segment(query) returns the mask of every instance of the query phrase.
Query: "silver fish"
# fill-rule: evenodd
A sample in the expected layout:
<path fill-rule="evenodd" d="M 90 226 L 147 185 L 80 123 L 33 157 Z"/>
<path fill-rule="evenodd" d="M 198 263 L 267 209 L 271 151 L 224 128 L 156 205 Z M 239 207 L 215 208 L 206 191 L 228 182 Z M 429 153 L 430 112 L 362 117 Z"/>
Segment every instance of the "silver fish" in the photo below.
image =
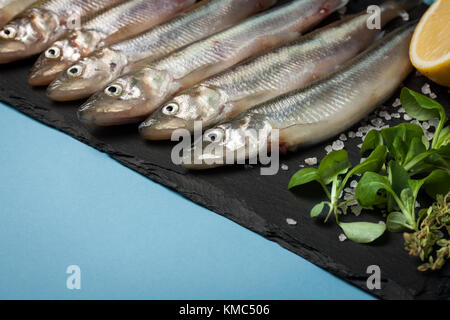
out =
<path fill-rule="evenodd" d="M 0 63 L 7 63 L 26 58 L 43 51 L 53 42 L 71 28 L 76 28 L 81 22 L 81 20 L 96 12 L 110 7 L 123 1 L 124 0 L 49 0 L 32 7 L 23 12 L 20 16 L 11 21 L 0 30 Z"/>
<path fill-rule="evenodd" d="M 213 0 L 200 2 L 187 12 L 183 13 L 170 21 L 160 25 L 137 37 L 101 49 L 82 59 L 62 73 L 49 87 L 47 93 L 50 98 L 57 101 L 67 101 L 85 98 L 102 89 L 109 83 L 121 75 L 129 72 L 143 61 L 149 61 L 159 59 L 176 50 L 224 29 L 243 20 L 248 17 L 273 5 L 277 0 Z"/>
<path fill-rule="evenodd" d="M 367 22 L 372 13 L 363 13 L 346 18 L 309 34 L 293 44 L 289 44 L 257 58 L 204 81 L 190 88 L 173 98 L 151 115 L 140 127 L 140 133 L 145 139 L 158 140 L 170 139 L 173 131 L 177 129 L 183 128 L 193 132 L 195 121 L 201 121 L 203 130 L 224 121 L 249 108 L 280 95 L 306 85 L 332 72 L 338 67 L 367 48 L 379 34 L 380 29 L 371 29 L 367 28 Z M 411 2 L 405 3 L 405 0 L 388 2 L 381 6 L 381 27 L 399 15 Z"/>
<path fill-rule="evenodd" d="M 334 136 L 350 127 L 365 117 L 393 93 L 412 70 L 412 66 L 409 59 L 409 44 L 415 25 L 408 24 L 378 41 L 374 45 L 332 74 L 302 89 L 291 92 L 256 106 L 240 114 L 230 122 L 224 123 L 206 131 L 203 135 L 183 157 L 183 166 L 190 169 L 204 169 L 220 166 L 227 162 L 225 155 L 236 155 L 235 161 L 241 163 L 247 159 L 255 159 L 259 150 L 270 149 L 270 134 L 278 129 L 280 150 L 289 150 L 318 143 Z"/>
<path fill-rule="evenodd" d="M 115 125 L 135 122 L 146 117 L 174 94 L 206 78 L 224 70 L 251 56 L 293 40 L 299 37 L 299 32 L 307 30 L 321 21 L 332 12 L 346 3 L 346 0 L 296 0 L 278 8 L 249 19 L 238 25 L 193 44 L 162 59 L 145 66 L 136 72 L 124 76 L 116 80 L 103 91 L 96 94 L 85 104 L 81 107 L 78 114 L 81 121 L 97 125 Z"/>
<path fill-rule="evenodd" d="M 30 84 L 36 86 L 49 84 L 56 78 L 58 74 L 66 69 L 81 58 L 98 49 L 137 35 L 153 27 L 170 19 L 193 4 L 196 0 L 167 0 L 163 1 L 155 0 L 131 0 L 108 10 L 100 14 L 83 24 L 81 28 L 76 30 L 72 30 L 62 38 L 52 44 L 38 59 L 31 71 L 29 79 Z"/>
<path fill-rule="evenodd" d="M 16 16 L 33 4 L 39 1 L 40 0 L 0 0 L 0 27 L 4 26 L 7 23 Z"/>

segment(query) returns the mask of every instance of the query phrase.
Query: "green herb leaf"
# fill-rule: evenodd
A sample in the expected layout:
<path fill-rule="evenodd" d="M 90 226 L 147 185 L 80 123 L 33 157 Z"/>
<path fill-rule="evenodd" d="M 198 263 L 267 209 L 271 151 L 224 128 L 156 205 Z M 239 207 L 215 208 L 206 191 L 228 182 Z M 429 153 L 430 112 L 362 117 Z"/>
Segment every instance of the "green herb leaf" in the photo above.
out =
<path fill-rule="evenodd" d="M 441 169 L 446 171 L 450 174 L 450 144 L 449 144 L 442 146 L 438 149 L 433 149 L 428 152 L 424 160 L 425 163 L 432 166 L 432 167 Z"/>
<path fill-rule="evenodd" d="M 393 212 L 388 215 L 386 223 L 387 227 L 388 230 L 392 232 L 399 232 L 406 228 L 409 228 L 407 220 L 405 216 L 400 212 Z"/>
<path fill-rule="evenodd" d="M 426 193 L 431 197 L 435 199 L 438 194 L 447 194 L 450 189 L 450 174 L 443 170 L 438 169 L 438 170 L 433 171 L 430 175 L 423 179 L 423 182 Z"/>
<path fill-rule="evenodd" d="M 439 148 L 443 146 L 446 146 L 450 144 L 450 126 L 443 128 L 442 131 L 441 131 L 437 141 L 437 145 L 436 148 Z"/>
<path fill-rule="evenodd" d="M 419 125 L 415 124 L 407 123 L 403 123 L 394 127 L 383 129 L 381 133 L 385 141 L 389 151 L 390 155 L 401 164 L 406 157 L 407 153 L 409 149 L 408 145 L 414 138 L 418 138 L 422 142 L 423 133 L 422 129 Z"/>
<path fill-rule="evenodd" d="M 361 148 L 361 152 L 363 152 L 367 150 L 372 150 L 374 149 L 378 146 L 380 146 L 384 144 L 382 135 L 380 131 L 376 130 L 372 129 L 374 130 L 369 131 L 365 137 Z"/>
<path fill-rule="evenodd" d="M 384 164 L 387 154 L 387 148 L 383 145 L 381 145 L 376 147 L 374 151 L 371 153 L 367 159 L 358 165 L 353 168 L 346 176 L 342 184 L 342 188 L 345 187 L 348 180 L 352 175 L 361 174 L 368 172 L 379 172 Z"/>
<path fill-rule="evenodd" d="M 367 208 L 387 202 L 386 201 L 386 197 L 379 193 L 380 190 L 385 190 L 392 194 L 395 194 L 390 185 L 389 180 L 385 177 L 373 172 L 366 172 L 358 183 L 355 194 L 358 201 L 364 208 Z"/>
<path fill-rule="evenodd" d="M 320 178 L 319 173 L 318 175 L 318 170 L 314 168 L 306 168 L 300 170 L 293 175 L 290 180 L 288 188 L 290 189 L 300 185 L 306 184 L 313 181 L 319 180 Z"/>
<path fill-rule="evenodd" d="M 410 186 L 408 182 L 409 178 L 409 176 L 406 170 L 395 161 L 390 161 L 389 164 L 390 179 L 392 180 L 391 184 L 392 188 L 399 197 L 404 189 L 410 189 Z"/>
<path fill-rule="evenodd" d="M 403 88 L 400 97 L 402 105 L 408 114 L 412 117 L 418 120 L 423 121 L 441 117 L 445 118 L 445 111 L 443 107 L 436 101 L 421 94 L 411 90 L 407 88 Z"/>
<path fill-rule="evenodd" d="M 339 225 L 349 240 L 359 243 L 369 243 L 375 240 L 381 236 L 385 232 L 386 228 L 386 224 L 381 224 L 365 222 L 355 222 L 351 223 L 339 223 Z"/>
<path fill-rule="evenodd" d="M 410 161 L 412 160 L 419 155 L 419 154 L 424 153 L 427 151 L 426 147 L 422 141 L 423 140 L 416 137 L 414 137 L 410 143 L 408 152 L 407 153 L 404 162 L 406 164 Z"/>
<path fill-rule="evenodd" d="M 319 165 L 318 172 L 322 181 L 327 185 L 332 182 L 334 178 L 341 174 L 345 174 L 351 166 L 351 164 L 349 160 L 347 151 L 343 150 L 334 151 L 325 156 Z"/>
<path fill-rule="evenodd" d="M 384 145 L 380 145 L 375 148 L 375 149 L 369 156 L 366 160 L 361 163 L 353 168 L 350 172 L 352 175 L 359 174 L 363 174 L 363 173 L 371 171 L 372 172 L 376 172 L 380 171 L 385 161 L 387 154 L 387 149 Z"/>
<path fill-rule="evenodd" d="M 316 205 L 312 208 L 310 213 L 311 217 L 315 217 L 319 216 L 322 212 L 325 204 L 329 205 L 329 203 L 328 201 L 324 201 Z"/>

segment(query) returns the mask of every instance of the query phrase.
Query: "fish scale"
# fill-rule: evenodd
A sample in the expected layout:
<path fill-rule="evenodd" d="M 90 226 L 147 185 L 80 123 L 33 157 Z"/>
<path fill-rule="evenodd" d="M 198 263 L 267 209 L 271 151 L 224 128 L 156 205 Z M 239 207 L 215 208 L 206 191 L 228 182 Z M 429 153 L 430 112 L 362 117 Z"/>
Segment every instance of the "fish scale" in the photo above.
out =
<path fill-rule="evenodd" d="M 97 12 L 101 11 L 123 2 L 122 0 L 48 0 L 26 10 L 18 17 L 10 22 L 0 30 L 0 63 L 7 63 L 26 58 L 43 51 L 53 42 L 69 30 L 69 29 L 78 26 L 72 24 L 79 20 L 80 22 Z"/>
<path fill-rule="evenodd" d="M 248 48 L 255 47 L 254 41 L 259 41 L 264 42 L 264 38 L 279 37 L 282 32 L 284 33 L 305 31 L 321 20 L 317 20 L 311 23 L 306 22 L 298 18 L 300 13 L 305 17 L 316 15 L 319 9 L 325 2 L 317 1 L 293 1 L 292 3 L 276 9 L 270 14 L 263 14 L 248 20 L 233 28 L 211 37 L 206 41 L 200 42 L 191 46 L 156 63 L 152 67 L 163 70 L 170 70 L 175 80 L 179 79 L 200 68 L 204 68 L 221 62 L 232 65 L 234 64 L 233 57 L 237 57 Z M 299 24 L 305 25 L 299 28 Z M 267 47 L 272 46 L 268 43 Z"/>
<path fill-rule="evenodd" d="M 333 121 L 333 117 L 342 117 L 343 112 L 351 118 L 353 110 L 358 115 L 367 114 L 390 93 L 396 89 L 412 68 L 408 58 L 408 45 L 415 25 L 403 29 L 388 36 L 374 47 L 355 59 L 341 70 L 303 89 L 278 97 L 273 100 L 249 110 L 247 115 L 250 116 L 258 114 L 268 121 L 272 127 L 283 130 L 295 126 L 299 127 L 306 126 L 303 130 L 307 131 L 309 124 L 315 124 L 327 121 Z M 302 136 L 307 136 L 314 141 L 320 137 L 313 137 L 306 133 Z M 295 139 L 287 144 L 291 145 L 296 144 Z M 312 140 L 304 141 L 310 143 Z"/>
<path fill-rule="evenodd" d="M 143 60 L 147 61 L 156 60 L 174 51 L 226 28 L 243 20 L 248 17 L 273 5 L 277 0 L 211 0 L 200 2 L 186 12 L 165 23 L 161 24 L 146 32 L 136 37 L 97 51 L 90 56 L 79 61 L 78 65 L 85 69 L 83 75 L 75 79 L 67 76 L 64 72 L 49 88 L 48 93 L 53 100 L 72 100 L 86 97 L 107 85 L 112 80 L 136 67 L 137 63 Z M 111 64 L 115 65 L 114 69 L 109 68 Z"/>
<path fill-rule="evenodd" d="M 237 13 L 236 9 L 251 5 L 251 1 L 228 1 L 228 3 L 219 1 L 210 1 L 192 11 L 182 15 L 167 24 L 159 26 L 147 34 L 141 36 L 113 46 L 112 49 L 125 52 L 129 56 L 132 61 L 142 60 L 151 51 L 152 60 L 158 58 L 187 44 L 192 43 L 210 34 L 214 34 L 235 22 L 240 21 L 239 14 L 232 17 L 228 14 L 231 12 Z M 242 16 L 249 16 L 244 10 L 240 10 L 245 14 Z M 224 23 L 223 19 L 231 21 Z M 157 53 L 160 47 L 159 53 Z"/>
<path fill-rule="evenodd" d="M 409 45 L 416 23 L 408 23 L 375 43 L 368 49 L 333 73 L 303 88 L 290 92 L 258 105 L 240 114 L 236 117 L 209 130 L 189 149 L 183 160 L 183 166 L 189 169 L 198 170 L 220 166 L 226 163 L 226 154 L 238 154 L 234 161 L 244 161 L 248 158 L 256 158 L 259 148 L 271 147 L 270 137 L 274 130 L 279 130 L 279 144 L 282 149 L 292 150 L 317 143 L 339 134 L 364 118 L 393 93 L 413 69 L 409 59 Z"/>
<path fill-rule="evenodd" d="M 296 0 L 249 19 L 237 25 L 184 48 L 159 60 L 143 66 L 139 70 L 119 78 L 103 91 L 95 95 L 85 104 L 80 108 L 79 117 L 82 121 L 99 125 L 123 124 L 142 120 L 175 94 L 180 91 L 196 83 L 222 71 L 250 57 L 258 55 L 267 50 L 289 42 L 299 37 L 300 33 L 308 30 L 324 19 L 332 12 L 348 2 L 345 0 Z"/>
<path fill-rule="evenodd" d="M 193 131 L 195 121 L 201 121 L 203 129 L 208 128 L 217 123 L 222 122 L 251 107 L 287 92 L 304 86 L 333 71 L 341 64 L 346 62 L 368 47 L 380 33 L 379 29 L 367 29 L 367 21 L 372 14 L 364 12 L 356 15 L 350 16 L 315 31 L 297 41 L 273 50 L 256 58 L 203 81 L 192 87 L 178 94 L 150 116 L 140 127 L 142 137 L 152 140 L 169 139 L 173 131 L 181 128 Z M 405 4 L 404 0 L 387 2 L 381 6 L 381 27 L 398 16 L 399 12 L 410 6 L 411 2 Z M 180 65 L 195 68 L 194 62 L 174 60 Z M 172 108 L 178 109 L 174 112 L 165 113 L 166 107 Z M 208 55 L 201 53 L 200 57 L 209 59 Z M 200 64 L 205 62 L 199 58 Z"/>
<path fill-rule="evenodd" d="M 158 0 L 131 0 L 110 9 L 97 15 L 83 24 L 81 28 L 70 32 L 65 36 L 57 41 L 45 52 L 40 56 L 31 71 L 29 81 L 33 85 L 48 85 L 64 70 L 79 59 L 100 48 L 128 38 L 136 35 L 170 19 L 193 4 L 196 0 L 167 0 L 162 2 Z"/>
<path fill-rule="evenodd" d="M 124 1 L 125 0 L 73 0 L 69 1 L 65 0 L 48 0 L 44 2 L 38 7 L 52 11 L 64 19 L 68 18 L 72 14 L 76 12 L 81 16 L 87 16 L 97 12 L 113 6 Z"/>

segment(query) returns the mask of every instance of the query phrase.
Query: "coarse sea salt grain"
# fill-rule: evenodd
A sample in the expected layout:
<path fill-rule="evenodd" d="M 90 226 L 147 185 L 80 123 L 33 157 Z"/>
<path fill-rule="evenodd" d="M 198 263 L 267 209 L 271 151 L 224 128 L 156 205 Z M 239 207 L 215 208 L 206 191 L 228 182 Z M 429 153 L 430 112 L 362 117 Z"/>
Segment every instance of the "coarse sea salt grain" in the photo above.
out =
<path fill-rule="evenodd" d="M 384 125 L 384 123 L 382 119 L 380 118 L 376 118 L 372 120 L 371 121 L 372 125 L 373 125 L 378 128 Z"/>
<path fill-rule="evenodd" d="M 347 238 L 345 234 L 343 233 L 341 233 L 338 237 L 340 242 L 342 242 L 346 240 Z"/>
<path fill-rule="evenodd" d="M 430 126 L 432 126 L 436 128 L 437 128 L 437 127 L 439 124 L 440 120 L 438 118 L 434 118 L 430 120 L 429 121 Z"/>
<path fill-rule="evenodd" d="M 297 225 L 297 221 L 291 218 L 287 218 L 286 221 L 288 225 L 293 225 L 291 226 Z"/>
<path fill-rule="evenodd" d="M 430 123 L 428 121 L 424 121 L 421 125 L 421 127 L 425 130 L 429 129 L 430 127 Z"/>
<path fill-rule="evenodd" d="M 398 110 L 399 113 L 405 113 L 406 112 L 404 108 L 402 107 L 401 106 Z"/>
<path fill-rule="evenodd" d="M 327 153 L 328 154 L 332 152 L 333 150 L 332 146 L 331 145 L 327 145 L 325 148 L 325 150 Z"/>
<path fill-rule="evenodd" d="M 281 167 L 282 170 L 285 171 L 289 170 L 289 169 L 288 165 L 284 164 L 282 164 Z"/>
<path fill-rule="evenodd" d="M 317 158 L 315 157 L 311 158 L 308 158 L 304 160 L 307 165 L 316 165 L 317 163 Z"/>
<path fill-rule="evenodd" d="M 359 144 L 357 146 L 360 150 L 362 146 L 362 144 Z"/>
<path fill-rule="evenodd" d="M 354 200 L 347 203 L 348 208 L 349 207 L 360 205 L 359 204 L 357 200 Z"/>
<path fill-rule="evenodd" d="M 386 111 L 381 111 L 379 115 L 381 115 L 379 116 L 384 118 L 384 119 L 389 121 L 390 119 L 391 121 L 392 116 Z"/>
<path fill-rule="evenodd" d="M 377 223 L 383 225 L 385 224 L 385 222 L 381 220 Z"/>
<path fill-rule="evenodd" d="M 350 184 L 351 189 L 352 188 L 356 188 L 356 187 L 358 183 L 356 180 L 352 180 Z"/>
<path fill-rule="evenodd" d="M 401 105 L 401 102 L 399 98 L 397 98 L 392 105 L 393 107 L 397 107 Z"/>
<path fill-rule="evenodd" d="M 352 200 L 354 198 L 354 194 L 350 193 L 345 193 L 344 195 L 344 199 L 345 201 L 350 200 Z"/>
<path fill-rule="evenodd" d="M 432 140 L 434 136 L 434 133 L 433 132 L 425 131 L 424 133 L 426 138 L 429 140 Z"/>
<path fill-rule="evenodd" d="M 437 95 L 436 94 L 432 92 L 432 93 L 429 94 L 429 97 L 433 99 L 436 99 L 437 97 Z"/>
<path fill-rule="evenodd" d="M 339 139 L 343 141 L 347 141 L 347 137 L 343 132 L 339 137 Z"/>
<path fill-rule="evenodd" d="M 403 11 L 402 10 L 399 14 L 403 21 L 409 21 L 410 17 L 408 13 L 409 12 Z"/>
<path fill-rule="evenodd" d="M 351 131 L 348 133 L 348 137 L 351 138 L 355 138 L 356 136 L 355 132 Z"/>
<path fill-rule="evenodd" d="M 342 150 L 344 148 L 344 144 L 343 141 L 339 140 L 337 140 L 333 142 L 332 146 L 333 150 Z"/>
<path fill-rule="evenodd" d="M 421 89 L 422 93 L 426 95 L 426 94 L 430 94 L 431 92 L 430 85 L 427 83 L 425 83 L 422 87 Z"/>
<path fill-rule="evenodd" d="M 413 119 L 407 114 L 404 114 L 403 118 L 405 119 L 403 120 L 409 121 Z"/>
<path fill-rule="evenodd" d="M 359 216 L 361 214 L 362 208 L 362 207 L 358 205 L 359 206 L 353 206 L 351 207 L 351 211 L 355 216 Z"/>
<path fill-rule="evenodd" d="M 397 118 L 397 119 L 401 117 L 402 116 L 398 113 L 392 113 L 391 116 L 393 118 Z"/>

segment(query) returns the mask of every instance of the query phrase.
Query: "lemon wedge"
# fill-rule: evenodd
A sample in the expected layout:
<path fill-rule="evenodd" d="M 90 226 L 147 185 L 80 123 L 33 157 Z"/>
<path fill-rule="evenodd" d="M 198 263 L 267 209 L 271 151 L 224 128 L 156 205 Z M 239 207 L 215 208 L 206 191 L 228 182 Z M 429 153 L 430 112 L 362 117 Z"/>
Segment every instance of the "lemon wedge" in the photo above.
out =
<path fill-rule="evenodd" d="M 428 9 L 421 19 L 413 35 L 410 48 L 410 58 L 412 63 L 421 73 L 437 83 L 445 86 L 450 87 L 450 0 L 436 0 Z"/>

